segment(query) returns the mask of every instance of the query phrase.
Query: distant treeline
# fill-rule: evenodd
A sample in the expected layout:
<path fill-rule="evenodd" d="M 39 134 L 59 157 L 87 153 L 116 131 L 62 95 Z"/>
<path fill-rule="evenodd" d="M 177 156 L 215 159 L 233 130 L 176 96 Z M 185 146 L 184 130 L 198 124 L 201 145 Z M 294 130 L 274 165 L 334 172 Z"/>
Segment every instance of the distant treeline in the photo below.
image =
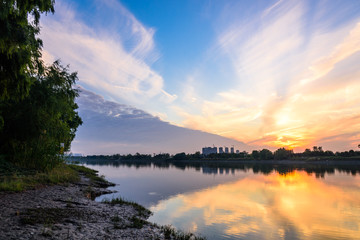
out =
<path fill-rule="evenodd" d="M 256 174 L 260 173 L 266 175 L 270 174 L 273 172 L 277 172 L 282 175 L 290 174 L 297 170 L 306 172 L 309 174 L 314 174 L 318 178 L 323 178 L 327 175 L 336 173 L 334 171 L 343 172 L 355 176 L 360 174 L 360 164 L 349 164 L 349 162 L 343 161 L 337 161 L 331 165 L 324 162 L 318 161 L 302 163 L 300 162 L 296 162 L 289 164 L 285 163 L 285 161 L 270 161 L 272 160 L 264 161 L 231 161 L 201 160 L 195 160 L 193 159 L 188 161 L 180 160 L 160 160 L 154 161 L 153 158 L 143 159 L 136 158 L 134 159 L 108 159 L 97 156 L 93 156 L 89 158 L 81 157 L 76 157 L 72 159 L 78 163 L 83 163 L 91 165 L 105 166 L 111 166 L 116 168 L 124 166 L 137 168 L 150 167 L 165 169 L 172 167 L 183 170 L 188 169 L 194 169 L 205 174 L 211 174 L 215 175 L 220 174 L 235 174 L 235 171 L 239 171 L 246 172 L 251 171 Z M 147 157 L 151 157 L 148 154 Z"/>
<path fill-rule="evenodd" d="M 250 153 L 245 151 L 238 153 L 222 153 L 203 155 L 199 152 L 193 154 L 179 153 L 172 155 L 167 153 L 155 154 L 139 154 L 141 153 L 122 155 L 118 154 L 110 155 L 89 155 L 85 157 L 81 157 L 79 158 L 94 159 L 123 160 L 150 160 L 154 161 L 175 160 L 216 160 L 214 159 L 235 160 L 237 159 L 242 160 L 340 160 L 345 159 L 360 160 L 360 151 L 351 150 L 342 152 L 335 152 L 327 150 L 325 151 L 320 147 L 314 146 L 312 150 L 308 149 L 301 153 L 294 153 L 293 150 L 289 150 L 284 148 L 280 148 L 273 152 L 267 149 L 258 150 L 254 150 Z"/>

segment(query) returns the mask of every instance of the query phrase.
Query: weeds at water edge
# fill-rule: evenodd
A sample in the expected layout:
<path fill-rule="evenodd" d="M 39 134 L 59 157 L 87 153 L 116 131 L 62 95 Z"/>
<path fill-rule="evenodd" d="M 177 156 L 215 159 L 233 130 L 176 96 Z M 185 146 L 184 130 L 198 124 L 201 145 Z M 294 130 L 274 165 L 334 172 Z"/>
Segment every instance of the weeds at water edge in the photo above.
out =
<path fill-rule="evenodd" d="M 141 217 L 147 218 L 148 217 L 152 214 L 152 212 L 144 207 L 136 203 L 131 201 L 127 201 L 121 198 L 114 198 L 110 200 L 108 199 L 104 199 L 102 202 L 107 204 L 111 204 L 112 206 L 117 205 L 127 205 L 131 206 L 138 212 L 138 216 Z"/>
<path fill-rule="evenodd" d="M 161 229 L 164 234 L 165 239 L 169 239 L 184 240 L 203 240 L 207 239 L 205 237 L 197 236 L 196 236 L 192 233 L 186 233 L 182 231 L 176 229 L 170 225 L 164 225 L 166 226 L 162 226 Z"/>

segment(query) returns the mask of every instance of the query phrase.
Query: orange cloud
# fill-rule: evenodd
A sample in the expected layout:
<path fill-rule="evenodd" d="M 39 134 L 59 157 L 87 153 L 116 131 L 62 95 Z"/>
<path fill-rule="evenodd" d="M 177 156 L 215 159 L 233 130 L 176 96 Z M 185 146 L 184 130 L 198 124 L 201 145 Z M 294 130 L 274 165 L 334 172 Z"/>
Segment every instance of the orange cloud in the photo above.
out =
<path fill-rule="evenodd" d="M 299 66 L 286 68 L 278 71 L 290 71 L 286 82 L 281 75 L 271 75 L 272 67 L 276 62 L 277 57 L 282 56 L 279 52 L 271 58 L 275 63 L 267 59 L 269 52 L 266 45 L 256 40 L 251 47 L 252 57 L 248 59 L 241 55 L 245 62 L 250 65 L 258 63 L 258 69 L 247 73 L 253 78 L 249 85 L 254 86 L 253 91 L 249 92 L 239 89 L 232 89 L 226 92 L 219 92 L 212 101 L 204 101 L 198 114 L 183 114 L 183 126 L 190 127 L 219 134 L 255 145 L 254 147 L 267 146 L 275 148 L 282 147 L 293 148 L 300 151 L 313 146 L 322 144 L 324 149 L 342 151 L 356 148 L 360 142 L 359 138 L 345 138 L 360 131 L 359 113 L 360 109 L 360 64 L 360 22 L 355 24 L 350 24 L 336 31 L 327 33 L 325 38 L 319 34 L 314 34 L 313 40 L 303 54 L 298 53 L 287 57 L 292 60 L 296 59 Z M 222 42 L 229 48 L 237 48 L 236 41 L 236 34 L 232 33 L 230 40 Z M 319 40 L 334 39 L 326 43 L 327 49 L 318 50 Z M 264 80 L 262 71 L 268 72 L 269 77 Z M 275 24 L 279 24 L 287 18 L 281 18 Z M 282 88 L 276 87 L 280 82 L 284 82 Z M 285 50 L 293 48 L 285 43 Z M 235 62 L 240 66 L 244 66 L 244 62 Z M 341 135 L 341 139 L 331 137 Z M 239 57 L 236 50 L 233 55 Z M 261 50 L 263 55 L 257 54 Z M 266 27 L 264 32 L 269 32 Z M 291 17 L 292 21 L 297 21 Z"/>

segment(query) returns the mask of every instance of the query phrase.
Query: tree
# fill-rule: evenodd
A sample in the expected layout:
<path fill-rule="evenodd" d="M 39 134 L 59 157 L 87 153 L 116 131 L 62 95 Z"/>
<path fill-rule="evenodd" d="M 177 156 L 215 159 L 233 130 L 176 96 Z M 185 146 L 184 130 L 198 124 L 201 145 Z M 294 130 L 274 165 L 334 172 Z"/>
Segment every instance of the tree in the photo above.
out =
<path fill-rule="evenodd" d="M 40 13 L 54 12 L 54 0 L 4 0 L 0 2 L 0 101 L 11 99 L 12 100 L 19 100 L 24 98 L 28 94 L 31 84 L 36 80 L 35 75 L 43 70 L 43 65 L 41 59 L 41 53 L 42 41 L 36 37 L 40 30 L 39 25 Z M 5 124 L 3 114 L 0 108 L 0 132 Z M 31 17 L 32 21 L 28 21 Z"/>
<path fill-rule="evenodd" d="M 0 4 L 0 124 L 0 154 L 5 155 L 6 159 L 26 167 L 31 167 L 43 170 L 53 168 L 61 159 L 61 152 L 69 149 L 77 128 L 82 122 L 76 111 L 77 107 L 75 101 L 78 91 L 72 87 L 77 79 L 76 73 L 68 73 L 68 69 L 61 66 L 58 61 L 46 68 L 41 59 L 42 40 L 36 37 L 40 33 L 39 22 L 41 13 L 54 13 L 54 0 L 2 0 Z"/>
<path fill-rule="evenodd" d="M 288 150 L 284 148 L 281 148 L 277 149 L 274 153 L 274 159 L 279 160 L 285 160 L 290 158 L 293 154 L 293 150 Z"/>
<path fill-rule="evenodd" d="M 305 148 L 305 151 L 303 153 L 304 156 L 311 156 L 312 153 L 311 150 L 307 148 L 306 150 Z"/>
<path fill-rule="evenodd" d="M 325 156 L 334 156 L 335 155 L 332 151 L 328 150 L 326 151 L 325 152 Z"/>
<path fill-rule="evenodd" d="M 254 157 L 252 158 L 256 160 L 259 159 L 260 156 L 259 151 L 255 150 L 253 150 L 251 154 L 252 157 Z"/>
<path fill-rule="evenodd" d="M 54 0 L 3 0 L 0 4 L 0 77 L 1 81 L 0 86 L 0 100 L 12 99 L 13 100 L 19 100 L 24 98 L 28 94 L 31 84 L 36 80 L 35 75 L 43 70 L 41 58 L 41 53 L 42 41 L 35 36 L 40 32 L 39 23 L 41 13 L 54 12 Z M 31 17 L 32 21 L 28 21 Z"/>
<path fill-rule="evenodd" d="M 63 146 L 65 151 L 69 150 L 71 142 L 75 136 L 76 129 L 82 122 L 76 111 L 78 107 L 74 100 L 78 95 L 78 90 L 74 89 L 73 86 L 77 79 L 76 73 L 68 73 L 68 69 L 62 66 L 57 60 L 53 65 L 44 69 L 44 74 L 38 77 L 31 87 L 29 95 L 18 101 L 13 100 L 3 101 L 0 106 L 4 114 L 5 125 L 3 131 L 0 135 L 1 144 L 0 147 L 0 153 L 5 154 L 9 160 L 27 167 L 36 168 L 42 170 L 50 169 L 56 165 L 61 159 L 60 151 Z"/>
<path fill-rule="evenodd" d="M 185 160 L 186 159 L 186 155 L 185 152 L 180 152 L 182 153 L 178 153 L 173 156 L 173 160 Z"/>
<path fill-rule="evenodd" d="M 273 159 L 273 154 L 270 150 L 266 149 L 262 149 L 259 153 L 260 157 L 260 160 L 268 160 Z"/>

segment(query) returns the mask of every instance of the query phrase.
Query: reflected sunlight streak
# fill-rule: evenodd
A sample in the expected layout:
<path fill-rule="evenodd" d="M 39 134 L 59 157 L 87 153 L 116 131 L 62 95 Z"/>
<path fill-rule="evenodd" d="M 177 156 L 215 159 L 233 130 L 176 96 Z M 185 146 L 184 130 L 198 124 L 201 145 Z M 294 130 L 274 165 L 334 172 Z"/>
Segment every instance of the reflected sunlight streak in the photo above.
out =
<path fill-rule="evenodd" d="M 192 193 L 179 195 L 162 202 L 152 208 L 156 215 L 161 216 L 161 223 L 176 222 L 189 216 L 194 212 L 202 211 L 201 220 L 197 219 L 197 228 L 213 227 L 217 228 L 224 227 L 223 231 L 226 236 L 245 238 L 251 236 L 270 239 L 286 239 L 291 234 L 296 234 L 297 238 L 304 239 L 318 237 L 339 239 L 344 237 L 353 239 L 358 238 L 360 226 L 358 220 L 360 216 L 360 193 L 349 187 L 343 187 L 341 179 L 335 183 L 326 183 L 304 172 L 295 171 L 288 174 L 281 175 L 273 172 L 269 175 L 251 175 L 244 179 Z M 181 228 L 195 230 L 191 226 L 195 224 L 195 220 L 183 221 Z"/>

